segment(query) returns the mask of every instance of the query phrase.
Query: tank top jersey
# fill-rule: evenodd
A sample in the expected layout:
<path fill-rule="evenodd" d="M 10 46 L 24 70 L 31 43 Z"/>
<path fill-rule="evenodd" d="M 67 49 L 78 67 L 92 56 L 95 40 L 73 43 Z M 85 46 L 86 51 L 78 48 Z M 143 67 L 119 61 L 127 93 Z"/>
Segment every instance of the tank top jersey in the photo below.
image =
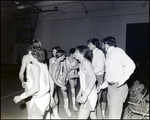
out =
<path fill-rule="evenodd" d="M 49 64 L 49 68 L 50 74 L 52 74 L 51 67 L 54 62 L 55 62 L 55 58 L 53 56 L 51 59 L 50 57 Z"/>
<path fill-rule="evenodd" d="M 66 61 L 67 69 L 69 69 L 74 66 L 76 65 L 76 63 L 75 59 L 71 62 L 70 62 L 68 57 L 66 57 Z M 74 74 L 75 70 L 71 70 L 69 73 L 69 75 L 74 75 L 75 73 Z M 67 78 L 68 80 L 68 77 Z"/>
<path fill-rule="evenodd" d="M 80 72 L 80 76 L 79 74 L 80 78 L 79 81 L 80 79 L 80 84 L 82 92 L 83 94 L 89 85 L 91 79 L 87 73 L 82 67 L 82 65 L 84 61 L 82 61 L 80 65 L 80 70 L 79 68 Z M 84 105 L 82 105 L 86 108 L 84 109 L 89 109 L 88 105 L 89 107 L 90 105 L 90 109 L 94 110 L 96 105 L 97 99 L 97 95 L 96 84 L 93 89 L 92 88 L 90 95 L 89 93 L 88 99 Z M 86 59 L 85 61 L 87 61 Z"/>
<path fill-rule="evenodd" d="M 50 89 L 48 76 L 49 72 L 47 66 L 45 64 L 41 63 L 37 63 L 40 67 L 40 80 L 39 85 L 40 83 L 40 88 L 38 92 L 37 93 L 33 95 L 33 97 L 42 96 L 47 93 Z M 27 83 L 26 81 L 28 89 L 32 89 L 31 88 L 33 85 L 33 81 L 30 75 L 30 71 L 33 64 L 28 64 L 27 69 Z"/>

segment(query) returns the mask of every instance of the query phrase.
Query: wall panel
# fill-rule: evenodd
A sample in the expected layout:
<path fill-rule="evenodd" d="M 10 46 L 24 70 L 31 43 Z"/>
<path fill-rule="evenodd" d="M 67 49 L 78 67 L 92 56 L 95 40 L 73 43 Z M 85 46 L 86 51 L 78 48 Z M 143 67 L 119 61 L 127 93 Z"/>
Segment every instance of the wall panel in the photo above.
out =
<path fill-rule="evenodd" d="M 55 46 L 59 46 L 68 53 L 69 49 L 73 47 L 76 47 L 78 45 L 84 44 L 84 19 L 80 19 L 81 18 L 77 19 L 72 19 L 56 20 L 50 20 L 49 23 L 48 33 L 46 34 L 48 34 L 47 49 L 49 51 Z"/>
<path fill-rule="evenodd" d="M 122 47 L 122 43 L 121 45 L 122 39 L 121 41 L 122 35 L 121 37 L 122 33 L 122 30 L 121 32 L 122 26 L 122 16 L 103 16 L 101 17 L 92 17 L 90 18 L 89 27 L 90 28 L 89 33 L 89 38 L 90 38 L 94 37 L 99 39 L 100 41 L 105 37 L 109 36 L 113 36 L 115 37 L 117 42 L 117 46 Z"/>

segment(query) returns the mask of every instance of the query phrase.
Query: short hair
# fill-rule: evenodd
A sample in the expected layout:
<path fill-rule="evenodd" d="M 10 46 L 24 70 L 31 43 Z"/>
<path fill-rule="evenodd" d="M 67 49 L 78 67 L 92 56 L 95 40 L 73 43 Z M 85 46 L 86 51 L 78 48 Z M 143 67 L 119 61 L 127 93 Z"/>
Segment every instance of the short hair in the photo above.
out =
<path fill-rule="evenodd" d="M 107 44 L 110 46 L 112 46 L 116 47 L 116 39 L 115 38 L 111 36 L 108 36 L 102 39 L 102 43 Z"/>
<path fill-rule="evenodd" d="M 57 59 L 62 56 L 67 54 L 66 53 L 64 50 L 59 50 L 56 52 L 56 56 L 55 56 Z"/>
<path fill-rule="evenodd" d="M 39 62 L 43 63 L 47 62 L 45 60 L 45 55 L 44 51 L 41 47 L 37 46 L 36 48 L 36 46 L 32 46 L 31 48 L 31 46 L 26 50 L 31 51 L 31 55 L 39 61 Z"/>
<path fill-rule="evenodd" d="M 42 45 L 41 41 L 37 40 L 39 39 L 34 39 L 30 42 L 30 46 L 34 46 L 41 47 L 42 49 Z"/>
<path fill-rule="evenodd" d="M 57 46 L 56 46 L 51 49 L 54 50 L 54 49 L 58 51 L 59 50 L 61 50 L 61 47 Z"/>
<path fill-rule="evenodd" d="M 76 50 L 75 48 L 71 48 L 69 51 L 69 55 L 74 54 Z"/>
<path fill-rule="evenodd" d="M 79 45 L 81 46 L 77 46 L 76 48 L 79 52 L 79 53 L 83 55 L 83 57 L 89 60 L 90 62 L 92 60 L 92 56 L 91 52 L 88 48 L 88 47 L 84 45 Z"/>
<path fill-rule="evenodd" d="M 98 48 L 99 48 L 100 44 L 99 41 L 100 40 L 96 38 L 92 38 L 87 41 L 88 45 L 90 42 Z"/>

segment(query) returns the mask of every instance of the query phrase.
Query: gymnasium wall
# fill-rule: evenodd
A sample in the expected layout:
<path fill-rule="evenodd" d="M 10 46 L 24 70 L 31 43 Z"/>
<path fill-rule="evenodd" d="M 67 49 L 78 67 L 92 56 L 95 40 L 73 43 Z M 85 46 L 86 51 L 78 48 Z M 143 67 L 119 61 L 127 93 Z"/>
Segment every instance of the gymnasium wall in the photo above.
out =
<path fill-rule="evenodd" d="M 111 35 L 115 37 L 117 42 L 117 45 L 125 50 L 126 42 L 126 24 L 129 23 L 142 23 L 149 22 L 149 6 L 141 7 L 143 6 L 139 7 L 125 8 L 120 8 L 112 10 L 110 9 L 106 10 L 102 10 L 94 12 L 89 12 L 88 14 L 84 13 L 66 13 L 65 15 L 60 13 L 60 12 L 54 14 L 50 14 L 44 17 L 41 13 L 40 15 L 37 24 L 34 36 L 34 38 L 41 40 L 44 48 L 48 51 L 51 51 L 52 47 L 56 46 L 60 46 L 63 49 L 68 53 L 69 49 L 78 45 L 83 45 L 81 44 L 87 45 L 86 41 L 90 38 L 95 37 L 99 39 L 101 42 L 101 39 L 109 35 Z M 17 53 L 21 54 L 21 58 L 25 53 L 26 55 L 26 50 L 29 45 L 30 44 L 25 43 L 21 44 L 17 44 L 12 40 L 14 42 L 10 42 L 15 48 L 16 53 L 12 53 L 7 49 L 3 48 L 3 51 L 1 51 L 1 55 L 3 55 L 3 59 L 1 56 L 1 64 L 16 64 Z M 3 38 L 10 40 L 9 38 L 1 37 L 1 41 L 3 41 L 1 46 L 7 46 L 7 48 L 10 48 L 8 44 L 4 42 Z M 51 52 L 47 52 L 48 54 L 48 60 L 51 56 Z M 4 51 L 7 51 L 9 55 L 5 55 Z M 1 33 L 7 32 L 2 29 Z M 13 39 L 14 39 L 15 38 L 12 33 Z M 13 28 L 9 28 L 12 29 L 13 31 Z"/>

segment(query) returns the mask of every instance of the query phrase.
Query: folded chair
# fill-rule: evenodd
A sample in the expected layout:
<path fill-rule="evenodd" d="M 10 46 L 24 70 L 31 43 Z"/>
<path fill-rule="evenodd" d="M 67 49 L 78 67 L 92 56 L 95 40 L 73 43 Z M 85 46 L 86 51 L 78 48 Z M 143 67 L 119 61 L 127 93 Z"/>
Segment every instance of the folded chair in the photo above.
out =
<path fill-rule="evenodd" d="M 141 118 L 139 119 L 147 118 L 145 119 L 149 119 L 149 103 L 146 103 L 146 101 L 144 101 L 143 104 L 134 105 L 130 105 L 131 114 L 129 115 L 137 114 L 141 115 Z"/>
<path fill-rule="evenodd" d="M 140 84 L 140 83 L 137 79 L 130 88 L 129 90 L 129 94 L 133 94 L 133 93 L 137 88 Z"/>
<path fill-rule="evenodd" d="M 131 104 L 137 104 L 143 99 L 146 94 L 147 90 L 146 87 L 145 89 L 143 84 L 140 84 L 134 91 L 133 90 L 131 94 L 130 94 L 128 103 Z"/>
<path fill-rule="evenodd" d="M 136 109 L 135 108 L 139 109 L 143 109 L 144 108 L 145 109 L 144 112 L 147 112 L 147 108 L 144 97 L 146 95 L 147 91 L 147 89 L 143 87 L 145 86 L 142 84 L 140 84 L 136 89 L 134 92 L 133 91 L 131 95 L 130 93 L 128 104 L 129 104 L 127 108 L 128 112 L 129 113 L 125 116 L 128 117 L 130 114 L 130 116 L 133 115 Z"/>

